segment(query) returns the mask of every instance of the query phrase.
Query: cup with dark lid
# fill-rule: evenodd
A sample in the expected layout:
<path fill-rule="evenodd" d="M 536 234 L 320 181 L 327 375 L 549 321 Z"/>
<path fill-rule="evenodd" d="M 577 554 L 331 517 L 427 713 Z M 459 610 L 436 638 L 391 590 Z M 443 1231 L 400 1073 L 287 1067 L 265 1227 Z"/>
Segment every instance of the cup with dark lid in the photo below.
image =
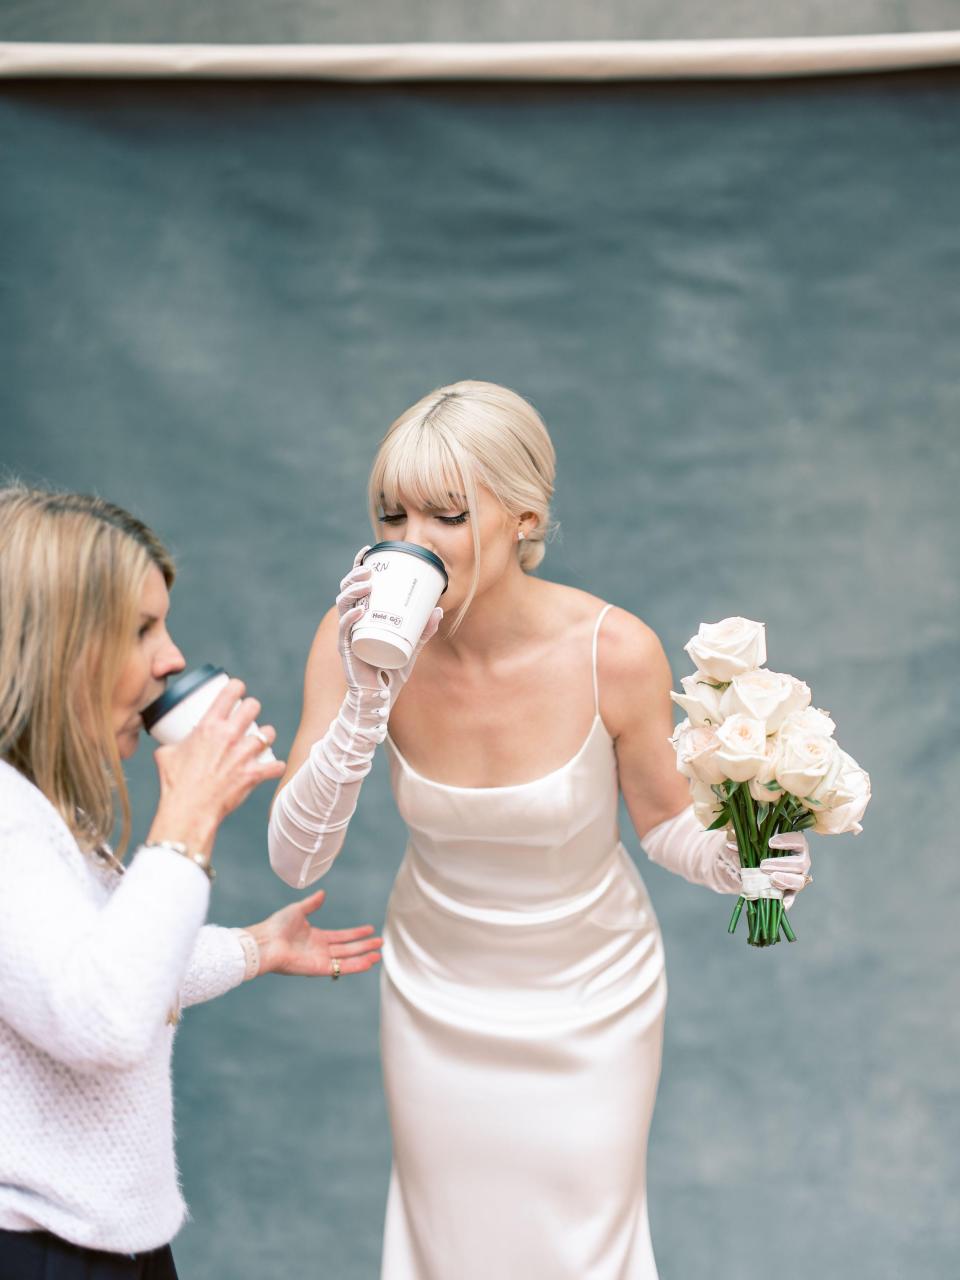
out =
<path fill-rule="evenodd" d="M 362 562 L 372 568 L 372 590 L 366 602 L 365 614 L 353 627 L 351 641 L 353 652 L 370 665 L 387 670 L 402 667 L 409 661 L 431 614 L 448 585 L 448 575 L 440 557 L 426 548 L 413 543 L 392 540 L 378 543 L 366 551 Z"/>
<path fill-rule="evenodd" d="M 193 729 L 206 713 L 230 678 L 223 668 L 208 663 L 183 672 L 168 680 L 164 693 L 142 711 L 142 718 L 145 729 L 159 744 L 168 745 L 182 741 Z M 258 762 L 267 763 L 276 759 L 268 746 L 257 757 Z M 246 731 L 250 734 L 257 734 L 258 726 L 254 723 Z"/>

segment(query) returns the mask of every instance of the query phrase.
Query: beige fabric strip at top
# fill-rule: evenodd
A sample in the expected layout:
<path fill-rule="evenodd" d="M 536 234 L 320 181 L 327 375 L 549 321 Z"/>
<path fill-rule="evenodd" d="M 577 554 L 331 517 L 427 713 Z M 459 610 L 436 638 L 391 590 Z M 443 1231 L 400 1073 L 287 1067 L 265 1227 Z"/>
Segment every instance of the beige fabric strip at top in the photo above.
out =
<path fill-rule="evenodd" d="M 593 81 L 704 78 L 755 78 L 876 72 L 960 64 L 960 31 L 831 37 L 767 39 L 418 44 L 258 45 L 0 43 L 0 77 L 273 78 L 348 81 L 469 80 L 548 80 Z"/>

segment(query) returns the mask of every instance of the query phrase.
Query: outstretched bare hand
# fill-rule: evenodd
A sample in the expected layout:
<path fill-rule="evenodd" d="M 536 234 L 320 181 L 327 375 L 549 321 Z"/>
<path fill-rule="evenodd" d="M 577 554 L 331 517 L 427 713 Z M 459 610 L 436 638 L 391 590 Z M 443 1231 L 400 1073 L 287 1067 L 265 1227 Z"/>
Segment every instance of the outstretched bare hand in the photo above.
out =
<path fill-rule="evenodd" d="M 258 943 L 260 951 L 260 973 L 275 973 L 306 976 L 333 976 L 336 968 L 338 975 L 363 972 L 379 963 L 382 938 L 375 936 L 372 924 L 339 930 L 322 930 L 310 924 L 308 917 L 320 908 L 326 896 L 324 889 L 313 894 L 276 912 L 260 923 L 246 928 Z M 334 967 L 334 960 L 339 961 L 339 968 Z"/>

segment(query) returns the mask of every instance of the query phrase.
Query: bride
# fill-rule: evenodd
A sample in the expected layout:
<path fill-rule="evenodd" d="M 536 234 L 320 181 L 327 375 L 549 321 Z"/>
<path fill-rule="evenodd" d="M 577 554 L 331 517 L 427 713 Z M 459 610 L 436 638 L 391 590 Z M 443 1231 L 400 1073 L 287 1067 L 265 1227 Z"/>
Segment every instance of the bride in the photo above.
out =
<path fill-rule="evenodd" d="M 514 1280 L 654 1280 L 657 1274 L 646 1215 L 646 1146 L 659 1075 L 666 990 L 661 936 L 650 898 L 617 832 L 619 793 L 650 859 L 720 893 L 738 893 L 741 880 L 720 832 L 705 832 L 694 817 L 671 747 L 670 671 L 660 643 L 646 623 L 590 594 L 536 577 L 549 529 L 556 457 L 545 426 L 531 404 L 502 386 L 468 380 L 439 389 L 412 406 L 392 424 L 374 460 L 368 492 L 377 536 L 417 543 L 442 558 L 450 584 L 411 662 L 401 671 L 379 672 L 351 653 L 350 633 L 370 589 L 370 573 L 357 559 L 318 630 L 307 663 L 302 718 L 270 820 L 270 862 L 283 879 L 299 888 L 324 874 L 338 853 L 377 743 L 385 740 L 397 806 L 410 836 L 390 899 L 384 933 L 381 1042 L 394 1154 L 384 1239 L 383 1280 Z M 809 861 L 805 853 L 776 859 L 775 885 L 796 891 Z"/>

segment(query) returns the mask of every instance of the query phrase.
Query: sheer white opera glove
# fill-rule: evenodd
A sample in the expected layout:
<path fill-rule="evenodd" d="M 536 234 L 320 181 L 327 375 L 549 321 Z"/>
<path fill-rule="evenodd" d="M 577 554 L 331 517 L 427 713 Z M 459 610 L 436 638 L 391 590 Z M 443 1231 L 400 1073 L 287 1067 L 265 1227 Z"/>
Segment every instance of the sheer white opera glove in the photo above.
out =
<path fill-rule="evenodd" d="M 741 895 L 742 883 L 736 843 L 730 840 L 726 830 L 708 831 L 703 828 L 690 806 L 671 818 L 659 824 L 641 837 L 641 844 L 652 861 L 696 884 L 701 884 L 717 892 Z M 809 880 L 810 859 L 806 840 L 801 832 L 774 835 L 769 842 L 771 848 L 796 850 L 791 854 L 763 859 L 759 869 L 768 876 L 773 887 L 784 890 L 784 906 L 789 907 L 800 890 Z"/>
<path fill-rule="evenodd" d="M 272 869 L 287 883 L 300 889 L 325 874 L 342 846 L 364 776 L 370 771 L 377 744 L 383 741 L 391 707 L 412 670 L 422 648 L 436 632 L 444 612 L 435 608 L 409 661 L 403 668 L 386 671 L 369 665 L 352 652 L 350 632 L 365 610 L 360 602 L 370 595 L 372 571 L 360 563 L 366 547 L 356 554 L 353 567 L 341 583 L 336 603 L 339 614 L 338 646 L 347 682 L 346 696 L 326 735 L 312 746 L 307 760 L 276 797 L 269 824 L 268 841 Z"/>
<path fill-rule="evenodd" d="M 739 894 L 741 889 L 739 865 L 735 848 L 731 859 L 727 846 L 726 830 L 706 831 L 694 814 L 693 807 L 689 806 L 678 814 L 660 823 L 641 837 L 641 843 L 651 860 L 693 883 L 703 885 L 719 893 Z"/>

